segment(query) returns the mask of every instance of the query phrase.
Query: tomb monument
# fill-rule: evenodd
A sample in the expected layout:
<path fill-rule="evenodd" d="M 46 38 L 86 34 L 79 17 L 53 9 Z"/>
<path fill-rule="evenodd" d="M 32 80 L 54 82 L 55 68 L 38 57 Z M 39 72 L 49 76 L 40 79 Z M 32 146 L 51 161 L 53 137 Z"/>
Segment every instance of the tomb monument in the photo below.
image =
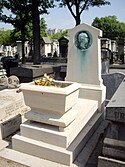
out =
<path fill-rule="evenodd" d="M 101 36 L 101 31 L 85 24 L 83 24 L 76 27 L 69 31 L 69 36 L 68 69 L 66 79 L 66 81 L 54 81 L 56 86 L 43 86 L 37 85 L 33 82 L 24 84 L 20 87 L 23 93 L 26 105 L 30 106 L 32 110 L 25 114 L 26 121 L 20 125 L 20 134 L 13 135 L 12 141 L 13 149 L 17 151 L 44 159 L 53 162 L 63 165 L 71 166 L 74 162 L 76 158 L 98 127 L 102 120 L 103 111 L 104 107 L 103 104 L 105 100 L 105 88 L 102 83 L 101 74 L 101 66 L 100 47 L 100 43 L 99 36 Z M 92 147 L 90 152 L 85 154 L 89 156 L 93 150 Z M 57 85 L 62 85 L 58 87 Z"/>

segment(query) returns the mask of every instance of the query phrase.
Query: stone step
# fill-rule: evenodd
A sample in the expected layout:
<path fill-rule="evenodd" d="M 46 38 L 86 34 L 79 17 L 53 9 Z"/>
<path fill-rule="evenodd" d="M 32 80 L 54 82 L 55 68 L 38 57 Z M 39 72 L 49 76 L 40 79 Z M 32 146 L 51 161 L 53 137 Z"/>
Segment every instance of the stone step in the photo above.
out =
<path fill-rule="evenodd" d="M 21 124 L 20 129 L 21 127 L 21 135 L 26 137 L 40 141 L 46 142 L 46 143 L 65 148 L 67 148 L 73 141 L 80 132 L 80 131 L 84 129 L 85 126 L 87 126 L 87 124 L 92 116 L 95 114 L 95 116 L 97 119 L 99 115 L 100 117 L 100 113 L 98 116 L 97 109 L 97 101 L 92 101 L 91 99 L 91 105 L 88 106 L 88 101 L 87 103 L 88 109 L 86 108 L 82 108 L 82 106 L 85 107 L 85 101 L 80 101 L 81 103 L 81 109 L 83 109 L 78 111 L 80 111 L 75 120 L 66 128 L 65 129 L 67 130 L 60 132 L 57 126 L 52 126 L 35 122 L 26 121 L 25 123 Z M 80 103 L 79 104 L 80 106 Z M 89 125 L 88 126 L 89 128 Z"/>
<path fill-rule="evenodd" d="M 50 160 L 51 161 L 59 163 L 70 166 L 73 161 L 72 152 L 66 150 L 66 149 L 59 147 L 48 144 L 41 141 L 38 141 L 24 137 L 19 135 L 15 135 L 12 139 L 12 143 L 13 147 L 14 150 L 18 151 L 31 155 L 41 158 Z"/>
<path fill-rule="evenodd" d="M 62 163 L 63 164 L 68 165 L 74 161 L 74 160 L 78 155 L 82 149 L 86 144 L 87 142 L 95 131 L 101 122 L 102 122 L 103 118 L 101 113 L 96 113 L 90 120 L 88 123 L 79 134 L 66 150 L 66 149 L 48 144 L 44 142 L 38 141 L 24 137 L 15 135 L 17 136 L 16 137 L 14 136 L 12 141 L 13 147 L 13 149 L 28 154 L 36 156 L 39 156 L 44 156 L 40 158 L 43 158 L 54 161 L 53 159 L 46 154 L 46 155 L 39 154 L 41 153 L 36 154 L 37 150 L 37 147 L 39 147 L 40 151 L 44 154 L 44 152 L 47 152 L 49 154 L 51 153 L 54 158 L 57 157 L 52 153 L 57 152 L 58 154 L 58 150 L 59 151 L 59 155 L 57 156 L 60 156 L 61 162 L 56 158 L 55 161 L 58 163 Z M 66 161 L 62 162 L 63 160 L 61 157 L 63 157 L 63 155 L 67 156 L 66 160 L 67 159 L 68 159 L 66 163 Z M 35 142 L 34 141 L 36 141 L 36 143 L 40 143 L 40 148 L 39 145 L 34 145 Z M 64 150 L 64 151 L 61 155 L 61 152 L 59 150 Z M 33 141 L 34 142 L 32 143 L 29 141 Z M 66 154 L 67 152 L 71 154 Z M 49 148 L 47 147 L 45 146 L 49 146 Z M 54 152 L 52 149 L 54 148 Z M 51 151 L 48 150 L 50 149 Z M 30 148 L 32 149 L 29 149 Z M 90 153 L 91 155 L 91 152 Z"/>
<path fill-rule="evenodd" d="M 2 157 L 13 162 L 14 162 L 24 165 L 28 167 L 69 167 L 66 165 L 61 164 L 46 160 L 47 159 L 43 159 L 30 155 L 20 152 L 10 149 L 6 148 L 0 151 L 0 157 Z"/>

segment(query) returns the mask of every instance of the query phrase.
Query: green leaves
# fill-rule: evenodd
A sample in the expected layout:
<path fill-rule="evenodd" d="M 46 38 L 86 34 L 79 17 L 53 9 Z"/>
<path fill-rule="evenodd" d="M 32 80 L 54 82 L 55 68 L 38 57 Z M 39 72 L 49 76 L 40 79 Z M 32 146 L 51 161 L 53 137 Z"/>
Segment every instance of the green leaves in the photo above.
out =
<path fill-rule="evenodd" d="M 109 16 L 100 18 L 97 17 L 95 18 L 92 24 L 93 26 L 98 28 L 102 30 L 103 32 L 103 37 L 115 40 L 120 38 L 124 38 L 125 36 L 125 23 L 120 22 L 118 21 L 116 16 Z"/>

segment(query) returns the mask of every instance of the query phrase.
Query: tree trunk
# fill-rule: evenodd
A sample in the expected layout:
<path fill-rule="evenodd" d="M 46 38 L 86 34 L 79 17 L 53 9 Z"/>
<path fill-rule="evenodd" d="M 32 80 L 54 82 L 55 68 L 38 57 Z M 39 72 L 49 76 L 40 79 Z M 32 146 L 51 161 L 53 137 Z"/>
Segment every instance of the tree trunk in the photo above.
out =
<path fill-rule="evenodd" d="M 38 64 L 42 63 L 40 61 L 40 21 L 39 17 L 38 2 L 36 0 L 32 0 L 32 10 L 33 24 L 33 62 L 34 64 Z"/>
<path fill-rule="evenodd" d="M 22 38 L 22 64 L 25 64 L 26 62 L 24 50 L 24 46 L 25 42 Z"/>
<path fill-rule="evenodd" d="M 22 64 L 25 64 L 26 60 L 25 59 L 24 47 L 25 45 L 25 37 L 24 28 L 22 26 L 21 30 L 21 34 L 22 48 Z"/>
<path fill-rule="evenodd" d="M 76 15 L 75 20 L 76 22 L 76 26 L 80 24 L 81 20 L 80 18 L 80 14 L 79 11 L 76 10 Z"/>

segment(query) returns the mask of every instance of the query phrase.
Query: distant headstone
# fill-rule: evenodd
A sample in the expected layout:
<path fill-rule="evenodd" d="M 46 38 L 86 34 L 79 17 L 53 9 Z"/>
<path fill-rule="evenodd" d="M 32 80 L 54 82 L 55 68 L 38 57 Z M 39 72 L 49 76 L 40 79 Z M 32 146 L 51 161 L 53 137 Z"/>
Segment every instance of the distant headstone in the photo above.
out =
<path fill-rule="evenodd" d="M 69 40 L 67 38 L 63 37 L 62 36 L 59 40 L 59 48 L 61 56 L 62 57 L 67 57 L 68 49 L 68 44 Z"/>

